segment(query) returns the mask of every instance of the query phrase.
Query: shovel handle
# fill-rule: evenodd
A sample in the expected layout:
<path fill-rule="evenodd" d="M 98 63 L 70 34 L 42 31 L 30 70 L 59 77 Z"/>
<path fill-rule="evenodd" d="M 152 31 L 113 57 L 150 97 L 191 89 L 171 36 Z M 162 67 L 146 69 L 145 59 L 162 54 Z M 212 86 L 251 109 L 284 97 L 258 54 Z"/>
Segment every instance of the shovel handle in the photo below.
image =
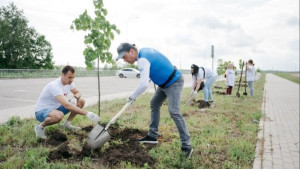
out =
<path fill-rule="evenodd" d="M 194 95 L 192 93 L 191 95 L 188 99 L 185 104 L 188 105 L 190 105 L 192 100 L 194 97 Z"/>
<path fill-rule="evenodd" d="M 126 104 L 113 118 L 106 126 L 105 129 L 106 131 L 112 123 L 113 124 L 120 116 L 134 101 L 133 99 L 132 101 L 131 101 L 127 103 Z"/>

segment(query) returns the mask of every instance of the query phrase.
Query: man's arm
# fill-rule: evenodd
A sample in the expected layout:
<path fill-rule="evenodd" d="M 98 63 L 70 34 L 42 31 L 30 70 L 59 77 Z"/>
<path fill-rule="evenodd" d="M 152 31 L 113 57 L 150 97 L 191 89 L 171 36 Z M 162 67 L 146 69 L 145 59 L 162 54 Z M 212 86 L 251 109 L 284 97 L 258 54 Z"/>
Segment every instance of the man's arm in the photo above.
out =
<path fill-rule="evenodd" d="M 247 70 L 251 70 L 251 68 L 249 64 L 247 63 L 246 62 L 247 68 Z"/>
<path fill-rule="evenodd" d="M 86 115 L 88 112 L 82 109 L 81 109 L 78 107 L 69 102 L 68 101 L 66 97 L 62 95 L 59 95 L 55 97 L 61 104 L 63 106 L 67 109 L 71 111 L 72 112 L 78 113 L 79 114 Z"/>
<path fill-rule="evenodd" d="M 82 96 L 78 89 L 77 88 L 73 88 L 71 91 L 74 95 L 74 96 L 77 100 Z"/>
<path fill-rule="evenodd" d="M 194 90 L 197 85 L 197 80 L 194 80 L 193 82 L 193 86 L 192 90 Z"/>
<path fill-rule="evenodd" d="M 149 84 L 149 79 L 150 81 L 149 75 L 150 69 L 150 65 L 149 61 L 143 58 L 142 58 L 138 61 L 138 65 L 140 69 L 140 80 L 139 84 L 137 88 L 130 97 L 131 99 L 135 99 L 146 90 Z"/>
<path fill-rule="evenodd" d="M 201 82 L 202 83 L 204 79 L 200 79 L 197 83 L 195 91 L 199 91 L 198 90 L 200 87 Z"/>

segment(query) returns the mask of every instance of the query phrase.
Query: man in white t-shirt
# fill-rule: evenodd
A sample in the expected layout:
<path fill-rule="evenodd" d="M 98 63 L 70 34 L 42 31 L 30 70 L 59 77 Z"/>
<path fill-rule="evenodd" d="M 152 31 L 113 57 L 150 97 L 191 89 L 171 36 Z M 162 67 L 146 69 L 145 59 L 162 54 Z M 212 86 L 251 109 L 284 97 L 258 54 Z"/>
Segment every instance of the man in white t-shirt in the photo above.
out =
<path fill-rule="evenodd" d="M 70 124 L 71 120 L 78 114 L 85 115 L 94 122 L 98 122 L 100 119 L 100 117 L 92 112 L 88 112 L 80 108 L 84 106 L 85 102 L 81 94 L 78 90 L 73 82 L 75 75 L 75 71 L 73 67 L 69 66 L 65 66 L 62 70 L 61 78 L 60 77 L 46 85 L 40 95 L 35 108 L 35 116 L 37 120 L 41 122 L 41 123 L 34 127 L 35 132 L 37 137 L 45 139 L 46 137 L 44 130 L 44 127 L 57 123 L 58 123 L 63 119 L 64 115 L 68 114 L 71 110 L 71 112 L 67 120 L 62 126 L 69 129 L 80 129 L 80 127 L 75 127 Z M 74 98 L 69 102 L 66 97 L 70 91 L 74 94 Z"/>

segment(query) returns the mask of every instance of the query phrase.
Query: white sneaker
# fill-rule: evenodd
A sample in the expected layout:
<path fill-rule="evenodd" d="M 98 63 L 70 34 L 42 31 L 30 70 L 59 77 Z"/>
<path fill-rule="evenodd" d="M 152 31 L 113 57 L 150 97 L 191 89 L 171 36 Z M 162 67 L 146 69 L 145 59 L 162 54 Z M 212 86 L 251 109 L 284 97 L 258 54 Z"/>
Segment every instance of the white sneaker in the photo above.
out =
<path fill-rule="evenodd" d="M 94 113 L 92 112 L 88 112 L 86 116 L 91 120 L 95 122 L 98 122 L 100 119 L 100 117 Z"/>
<path fill-rule="evenodd" d="M 82 127 L 77 127 L 70 124 L 67 124 L 65 123 L 61 125 L 63 126 L 61 127 L 66 128 L 72 130 L 80 130 L 81 128 Z"/>
<path fill-rule="evenodd" d="M 43 128 L 38 125 L 34 127 L 35 133 L 36 133 L 36 137 L 44 139 L 46 139 L 46 134 L 45 136 L 44 128 Z"/>

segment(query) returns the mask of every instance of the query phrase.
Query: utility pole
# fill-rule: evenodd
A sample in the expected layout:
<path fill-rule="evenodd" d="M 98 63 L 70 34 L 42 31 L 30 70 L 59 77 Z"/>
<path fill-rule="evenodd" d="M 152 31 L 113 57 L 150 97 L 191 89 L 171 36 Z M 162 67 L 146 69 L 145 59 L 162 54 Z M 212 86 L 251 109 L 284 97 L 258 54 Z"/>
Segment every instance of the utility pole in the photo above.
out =
<path fill-rule="evenodd" d="M 212 70 L 214 70 L 214 45 L 211 46 L 211 50 L 212 64 Z"/>

